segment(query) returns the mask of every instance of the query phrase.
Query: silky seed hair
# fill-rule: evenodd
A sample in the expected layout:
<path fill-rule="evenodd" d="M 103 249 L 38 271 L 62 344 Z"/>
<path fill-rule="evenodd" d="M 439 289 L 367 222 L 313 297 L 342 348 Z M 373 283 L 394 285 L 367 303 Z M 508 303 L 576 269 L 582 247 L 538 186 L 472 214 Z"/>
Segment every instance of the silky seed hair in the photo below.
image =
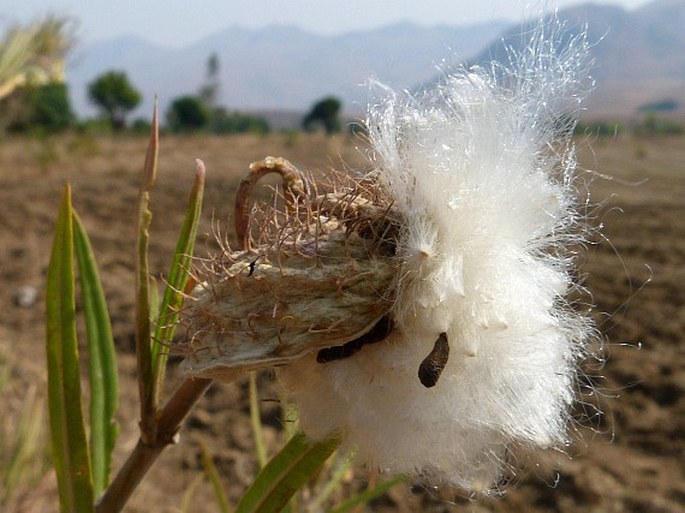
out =
<path fill-rule="evenodd" d="M 576 162 L 572 137 L 574 115 L 591 82 L 588 76 L 588 46 L 584 37 L 566 38 L 558 24 L 541 25 L 529 33 L 530 41 L 520 52 L 509 50 L 509 63 L 459 69 L 446 73 L 438 87 L 413 97 L 374 83 L 375 101 L 370 105 L 367 121 L 375 176 L 402 220 L 396 253 L 399 262 L 391 314 L 396 328 L 384 343 L 366 346 L 349 358 L 317 366 L 312 354 L 277 371 L 299 409 L 302 429 L 316 440 L 337 432 L 363 463 L 384 472 L 414 476 L 434 484 L 449 484 L 474 493 L 496 493 L 517 469 L 511 455 L 566 446 L 570 441 L 567 430 L 578 383 L 578 369 L 594 331 L 590 319 L 567 299 L 577 291 L 575 258 L 589 231 L 580 209 L 585 199 L 576 188 Z"/>
<path fill-rule="evenodd" d="M 570 442 L 567 430 L 578 383 L 579 367 L 594 331 L 590 320 L 568 298 L 577 291 L 575 257 L 589 232 L 576 182 L 576 162 L 572 139 L 573 117 L 587 88 L 587 43 L 583 37 L 564 38 L 558 24 L 540 24 L 522 51 L 510 50 L 509 63 L 450 70 L 435 89 L 413 96 L 376 84 L 367 120 L 372 172 L 360 177 L 337 178 L 327 187 L 316 187 L 287 161 L 270 157 L 255 164 L 239 190 L 235 213 L 238 250 L 225 244 L 219 254 L 209 258 L 184 316 L 189 336 L 181 347 L 186 373 L 228 380 L 244 370 L 273 366 L 289 397 L 298 406 L 301 429 L 314 440 L 340 435 L 345 449 L 356 454 L 359 461 L 383 472 L 412 476 L 433 484 L 449 484 L 474 493 L 496 493 L 517 469 L 514 456 L 542 449 L 561 449 Z M 282 199 L 267 206 L 251 206 L 251 187 L 265 172 L 278 172 L 283 178 Z"/>

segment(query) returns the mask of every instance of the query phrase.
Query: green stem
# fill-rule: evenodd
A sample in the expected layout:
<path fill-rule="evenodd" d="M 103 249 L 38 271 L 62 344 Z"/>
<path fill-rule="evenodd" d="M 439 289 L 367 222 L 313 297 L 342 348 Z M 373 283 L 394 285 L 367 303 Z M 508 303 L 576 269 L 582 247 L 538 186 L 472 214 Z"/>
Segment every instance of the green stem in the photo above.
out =
<path fill-rule="evenodd" d="M 158 119 L 157 106 L 155 102 L 152 128 L 143 171 L 143 179 L 139 195 L 137 228 L 138 236 L 137 242 L 136 277 L 135 287 L 136 291 L 136 348 L 138 379 L 141 413 L 140 425 L 143 439 L 149 446 L 156 437 L 154 430 L 157 407 L 152 396 L 153 381 L 152 366 L 148 259 L 149 228 L 153 214 L 149 210 L 149 193 L 155 181 L 159 146 Z"/>

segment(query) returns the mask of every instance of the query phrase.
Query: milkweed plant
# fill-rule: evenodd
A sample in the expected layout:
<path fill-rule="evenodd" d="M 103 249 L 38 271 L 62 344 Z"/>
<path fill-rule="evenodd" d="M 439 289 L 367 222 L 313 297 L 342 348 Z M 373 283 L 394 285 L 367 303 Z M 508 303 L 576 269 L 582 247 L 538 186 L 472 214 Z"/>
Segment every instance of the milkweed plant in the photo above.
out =
<path fill-rule="evenodd" d="M 233 219 L 237 242 L 217 233 L 220 251 L 190 260 L 206 174 L 201 162 L 164 297 L 153 309 L 147 269 L 148 199 L 155 177 L 158 142 L 156 116 L 140 195 L 137 285 L 137 348 L 141 410 L 141 438 L 128 460 L 110 483 L 109 460 L 115 437 L 116 384 L 109 322 L 85 232 L 70 206 L 68 190 L 58 220 L 48 280 L 48 354 L 53 445 L 63 511 L 118 511 L 164 447 L 173 442 L 184 417 L 213 380 L 234 381 L 257 369 L 273 368 L 289 399 L 298 407 L 300 433 L 262 470 L 237 507 L 239 512 L 280 510 L 338 446 L 372 469 L 403 479 L 455 487 L 477 495 L 493 492 L 516 470 L 509 455 L 568 445 L 573 404 L 581 381 L 580 365 L 596 332 L 588 316 L 573 300 L 581 288 L 576 279 L 576 259 L 590 233 L 585 194 L 578 189 L 573 139 L 574 116 L 590 85 L 586 38 L 563 38 L 559 26 L 540 24 L 522 50 L 508 49 L 508 62 L 453 69 L 431 90 L 412 95 L 375 84 L 366 122 L 371 172 L 338 171 L 316 181 L 283 158 L 268 157 L 254 164 L 238 188 Z M 78 398 L 80 394 L 75 337 L 72 258 L 75 250 L 85 299 L 91 369 L 90 432 L 87 436 Z M 169 350 L 182 356 L 186 378 L 163 406 L 159 400 Z M 255 184 L 267 173 L 280 174 L 282 186 L 271 203 L 260 205 L 251 200 Z"/>

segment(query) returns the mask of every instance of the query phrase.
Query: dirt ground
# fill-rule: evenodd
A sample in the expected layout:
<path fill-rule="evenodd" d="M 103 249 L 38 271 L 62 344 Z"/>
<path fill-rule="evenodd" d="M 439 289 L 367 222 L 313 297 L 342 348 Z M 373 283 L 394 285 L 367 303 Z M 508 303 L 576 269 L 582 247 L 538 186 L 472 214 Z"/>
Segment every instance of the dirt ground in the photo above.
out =
<path fill-rule="evenodd" d="M 592 212 L 605 237 L 589 248 L 582 268 L 604 339 L 602 358 L 587 363 L 586 371 L 598 387 L 578 409 L 577 443 L 562 454 L 541 455 L 537 464 L 528 465 L 504 497 L 473 500 L 448 491 L 401 485 L 370 505 L 367 511 L 394 512 L 681 512 L 685 510 L 685 344 L 685 138 L 634 139 L 627 137 L 579 142 L 583 180 L 592 181 Z M 132 307 L 134 224 L 139 171 L 144 157 L 145 139 L 67 136 L 44 140 L 0 139 L 0 363 L 10 369 L 9 381 L 0 392 L 0 411 L 8 438 L 20 415 L 28 392 L 33 386 L 40 398 L 45 396 L 43 294 L 53 224 L 64 183 L 72 183 L 74 203 L 93 241 L 114 326 L 122 390 L 119 418 L 122 430 L 115 453 L 115 470 L 137 441 L 137 402 L 134 375 Z M 208 233 L 212 219 L 225 220 L 231 212 L 234 188 L 250 162 L 270 154 L 284 156 L 303 169 L 319 169 L 344 162 L 352 167 L 366 165 L 355 140 L 341 137 L 271 135 L 266 137 L 162 137 L 159 176 L 152 203 L 151 271 L 160 276 L 166 272 L 192 180 L 195 156 L 205 160 L 208 174 L 202 233 Z M 235 500 L 247 486 L 256 470 L 245 383 L 213 386 L 193 414 L 178 446 L 166 451 L 128 507 L 127 511 L 179 512 L 183 496 L 201 470 L 198 447 L 203 443 L 213 456 L 230 497 Z M 57 511 L 54 475 L 48 471 L 41 479 L 15 490 L 5 511 Z M 272 450 L 282 443 L 280 411 L 272 376 L 260 375 L 264 433 Z M 218 511 L 209 483 L 202 481 L 193 493 L 188 511 Z M 344 488 L 360 488 L 368 477 L 361 468 L 345 478 Z M 38 297 L 21 305 L 17 295 L 28 286 L 34 288 Z M 170 382 L 177 382 L 176 363 L 170 362 Z M 196 253 L 205 251 L 201 240 Z"/>

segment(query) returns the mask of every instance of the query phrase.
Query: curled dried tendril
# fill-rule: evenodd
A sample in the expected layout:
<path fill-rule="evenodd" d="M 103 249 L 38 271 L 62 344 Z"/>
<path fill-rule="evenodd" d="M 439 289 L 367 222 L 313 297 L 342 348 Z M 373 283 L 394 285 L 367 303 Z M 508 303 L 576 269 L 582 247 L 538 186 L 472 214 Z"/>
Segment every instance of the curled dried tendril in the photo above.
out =
<path fill-rule="evenodd" d="M 268 157 L 263 160 L 254 162 L 250 166 L 250 171 L 247 177 L 240 182 L 237 192 L 234 210 L 235 218 L 234 217 L 236 235 L 245 250 L 251 249 L 251 240 L 249 234 L 251 214 L 251 208 L 250 201 L 255 185 L 261 178 L 270 173 L 275 173 L 281 175 L 287 211 L 291 212 L 296 211 L 297 202 L 306 195 L 305 182 L 300 172 L 290 162 L 283 158 Z"/>

